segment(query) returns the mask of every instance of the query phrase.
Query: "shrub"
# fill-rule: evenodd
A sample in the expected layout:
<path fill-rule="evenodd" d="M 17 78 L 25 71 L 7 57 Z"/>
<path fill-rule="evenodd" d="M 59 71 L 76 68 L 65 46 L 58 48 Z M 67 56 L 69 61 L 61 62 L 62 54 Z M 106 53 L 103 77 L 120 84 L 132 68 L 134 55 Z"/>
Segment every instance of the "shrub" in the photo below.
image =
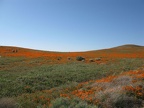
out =
<path fill-rule="evenodd" d="M 85 58 L 80 56 L 76 57 L 77 62 L 78 61 L 82 61 L 86 59 Z"/>
<path fill-rule="evenodd" d="M 96 62 L 92 59 L 89 59 L 89 62 Z"/>
<path fill-rule="evenodd" d="M 72 60 L 69 56 L 67 59 L 68 60 Z"/>
<path fill-rule="evenodd" d="M 133 98 L 133 97 L 124 96 L 118 100 L 117 101 L 114 106 L 117 108 L 141 108 L 142 106 L 142 100 Z"/>
<path fill-rule="evenodd" d="M 57 60 L 61 60 L 62 58 L 63 57 L 58 57 Z"/>

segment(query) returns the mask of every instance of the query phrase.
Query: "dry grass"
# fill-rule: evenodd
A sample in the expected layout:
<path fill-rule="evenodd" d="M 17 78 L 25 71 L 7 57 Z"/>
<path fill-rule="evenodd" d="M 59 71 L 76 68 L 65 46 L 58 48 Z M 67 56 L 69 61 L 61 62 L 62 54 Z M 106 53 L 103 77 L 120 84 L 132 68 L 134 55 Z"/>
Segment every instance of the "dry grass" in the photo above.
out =
<path fill-rule="evenodd" d="M 123 93 L 123 89 L 122 89 L 123 87 L 128 85 L 131 84 L 132 84 L 132 78 L 129 76 L 121 76 L 116 78 L 114 78 L 111 82 L 107 82 L 101 83 L 103 82 L 97 83 L 96 82 L 93 86 L 92 84 L 93 88 L 94 86 L 98 87 L 98 86 L 102 88 L 102 90 L 98 92 L 95 93 L 95 98 L 96 100 L 100 100 L 100 105 L 105 108 L 114 108 L 116 102 L 119 101 L 119 97 L 120 99 Z"/>
<path fill-rule="evenodd" d="M 14 99 L 10 98 L 1 98 L 0 101 L 0 108 L 16 108 L 16 101 L 15 103 Z"/>

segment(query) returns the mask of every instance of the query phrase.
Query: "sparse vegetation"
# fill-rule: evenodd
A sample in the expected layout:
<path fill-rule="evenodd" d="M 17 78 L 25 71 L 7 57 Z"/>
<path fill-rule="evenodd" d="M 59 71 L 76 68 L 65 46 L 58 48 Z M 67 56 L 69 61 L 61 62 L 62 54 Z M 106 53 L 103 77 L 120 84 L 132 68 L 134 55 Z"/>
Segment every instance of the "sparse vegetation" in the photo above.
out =
<path fill-rule="evenodd" d="M 63 97 L 59 98 L 55 99 L 57 100 L 52 101 L 52 106 L 49 108 L 99 108 L 96 106 L 90 105 L 86 104 L 88 103 L 81 100 L 78 98 L 71 99 L 65 98 L 61 98 Z"/>

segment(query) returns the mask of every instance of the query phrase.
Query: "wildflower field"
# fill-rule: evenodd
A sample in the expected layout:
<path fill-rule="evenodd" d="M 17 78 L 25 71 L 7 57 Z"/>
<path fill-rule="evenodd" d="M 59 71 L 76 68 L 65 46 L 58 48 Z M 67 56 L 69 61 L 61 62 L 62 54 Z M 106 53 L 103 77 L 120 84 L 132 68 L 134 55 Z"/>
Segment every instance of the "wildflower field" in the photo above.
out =
<path fill-rule="evenodd" d="M 124 46 L 115 48 L 96 51 L 80 52 L 48 52 L 12 47 L 0 47 L 0 108 L 140 108 L 144 107 L 144 47 L 132 46 Z M 76 57 L 82 57 L 85 59 L 82 61 L 78 61 Z"/>

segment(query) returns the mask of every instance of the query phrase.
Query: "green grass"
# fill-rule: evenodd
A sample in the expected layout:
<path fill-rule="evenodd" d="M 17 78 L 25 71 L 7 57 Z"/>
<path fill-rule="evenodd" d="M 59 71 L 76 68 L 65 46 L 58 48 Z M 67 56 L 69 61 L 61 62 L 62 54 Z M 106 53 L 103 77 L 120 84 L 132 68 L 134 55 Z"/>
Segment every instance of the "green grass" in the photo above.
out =
<path fill-rule="evenodd" d="M 3 67 L 4 66 L 4 69 L 0 69 L 0 98 L 5 97 L 12 97 L 20 95 L 24 93 L 32 93 L 41 90 L 52 89 L 50 88 L 58 87 L 76 82 L 76 83 L 97 79 L 108 76 L 109 75 L 113 75 L 118 74 L 125 71 L 133 70 L 143 65 L 144 64 L 144 60 L 142 59 L 119 59 L 114 62 L 108 62 L 110 63 L 100 65 L 96 64 L 88 64 L 81 62 L 70 63 L 64 64 L 59 64 L 51 65 L 47 64 L 41 65 L 35 64 L 34 66 L 30 64 L 33 63 L 38 63 L 42 61 L 44 59 L 32 59 L 31 62 L 26 62 L 26 59 L 22 58 L 2 58 L 0 62 L 0 67 L 2 66 Z M 5 65 L 2 65 L 3 61 Z"/>
<path fill-rule="evenodd" d="M 0 60 L 0 66 L 7 65 L 11 64 L 12 63 L 21 62 L 25 59 L 22 57 L 18 57 L 20 58 L 14 57 L 1 57 Z"/>
<path fill-rule="evenodd" d="M 71 99 L 72 100 L 65 98 L 57 98 L 56 100 L 52 101 L 52 106 L 49 108 L 99 108 L 97 106 L 89 105 L 84 101 L 81 100 L 77 98 Z"/>

